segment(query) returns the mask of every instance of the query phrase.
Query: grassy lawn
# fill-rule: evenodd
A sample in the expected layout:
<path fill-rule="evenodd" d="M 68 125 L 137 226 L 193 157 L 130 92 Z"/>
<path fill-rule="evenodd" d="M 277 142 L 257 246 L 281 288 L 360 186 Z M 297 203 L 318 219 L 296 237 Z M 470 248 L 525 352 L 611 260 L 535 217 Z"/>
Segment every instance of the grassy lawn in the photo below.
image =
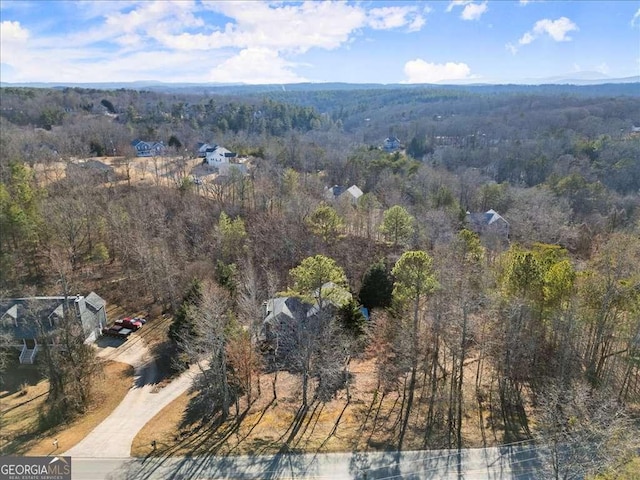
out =
<path fill-rule="evenodd" d="M 607 473 L 590 478 L 590 480 L 638 480 L 640 477 L 640 457 L 637 456 L 629 461 L 629 462 Z"/>
<path fill-rule="evenodd" d="M 58 438 L 60 453 L 72 447 L 81 440 L 115 409 L 132 386 L 133 368 L 126 364 L 115 362 L 107 362 L 104 366 L 104 375 L 97 380 L 94 401 L 88 412 L 69 423 L 43 431 L 39 425 L 39 411 L 46 399 L 49 383 L 44 379 L 17 389 L 7 388 L 0 393 L 0 452 L 4 455 L 16 454 L 21 455 L 46 455 L 54 453 L 53 439 Z M 11 379 L 6 385 L 22 385 L 25 377 L 32 382 L 37 372 L 35 366 L 22 365 L 12 370 Z"/>

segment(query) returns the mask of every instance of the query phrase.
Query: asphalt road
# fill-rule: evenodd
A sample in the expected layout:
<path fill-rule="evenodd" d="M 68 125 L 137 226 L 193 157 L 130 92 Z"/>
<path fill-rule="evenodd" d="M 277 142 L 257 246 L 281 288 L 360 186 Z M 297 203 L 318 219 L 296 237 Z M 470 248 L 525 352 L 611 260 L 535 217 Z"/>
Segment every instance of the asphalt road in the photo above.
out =
<path fill-rule="evenodd" d="M 515 446 L 463 450 L 459 462 L 456 450 L 415 451 L 398 454 L 394 452 L 347 453 L 325 454 L 286 454 L 269 456 L 203 457 L 173 457 L 137 459 L 110 459 L 72 458 L 73 480 L 141 480 L 268 479 L 366 480 L 401 479 L 407 480 L 438 479 L 464 479 L 468 480 L 495 479 L 531 480 L 540 478 L 538 452 L 532 445 L 524 444 Z"/>

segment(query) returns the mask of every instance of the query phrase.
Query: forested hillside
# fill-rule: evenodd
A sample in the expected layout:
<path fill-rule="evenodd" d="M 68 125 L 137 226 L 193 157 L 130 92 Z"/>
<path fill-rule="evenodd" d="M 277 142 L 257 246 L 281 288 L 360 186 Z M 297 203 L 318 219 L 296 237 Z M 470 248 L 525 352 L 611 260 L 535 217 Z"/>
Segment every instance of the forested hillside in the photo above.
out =
<path fill-rule="evenodd" d="M 229 407 L 238 399 L 259 395 L 253 383 L 260 373 L 283 369 L 298 375 L 304 414 L 314 402 L 328 402 L 341 391 L 350 403 L 350 362 L 371 361 L 378 380 L 373 404 L 389 407 L 389 422 L 379 441 L 386 446 L 410 448 L 472 445 L 471 424 L 489 425 L 499 443 L 535 437 L 562 442 L 598 442 L 612 447 L 586 466 L 595 471 L 627 454 L 640 394 L 640 99 L 636 86 L 592 94 L 590 88 L 558 91 L 455 88 L 415 88 L 247 93 L 206 95 L 125 90 L 6 88 L 0 89 L 0 297 L 59 292 L 62 277 L 74 294 L 90 285 L 112 302 L 147 304 L 151 310 L 175 315 L 174 346 L 187 362 L 195 354 L 211 356 L 212 377 L 203 377 L 202 398 L 212 417 L 233 415 Z M 298 355 L 281 360 L 263 343 L 263 302 L 280 294 L 317 299 L 326 280 L 343 285 L 354 297 L 341 311 L 324 309 L 297 345 Z M 213 142 L 249 158 L 249 174 L 220 177 L 206 185 L 195 184 L 186 160 L 195 158 L 197 142 Z M 131 140 L 163 141 L 168 148 L 164 167 L 172 181 L 161 182 L 156 163 L 155 182 L 141 182 Z M 496 211 L 508 223 L 508 235 L 487 230 L 475 234 L 470 214 Z M 115 168 L 116 178 L 109 179 L 72 166 L 92 156 Z M 325 188 L 357 185 L 364 194 L 356 201 L 329 199 Z M 194 325 L 204 319 L 219 333 L 215 344 Z M 386 137 L 398 137 L 402 147 L 391 152 L 381 148 Z M 370 309 L 367 321 L 358 315 L 361 304 Z M 578 463 L 579 451 L 566 464 Z"/>

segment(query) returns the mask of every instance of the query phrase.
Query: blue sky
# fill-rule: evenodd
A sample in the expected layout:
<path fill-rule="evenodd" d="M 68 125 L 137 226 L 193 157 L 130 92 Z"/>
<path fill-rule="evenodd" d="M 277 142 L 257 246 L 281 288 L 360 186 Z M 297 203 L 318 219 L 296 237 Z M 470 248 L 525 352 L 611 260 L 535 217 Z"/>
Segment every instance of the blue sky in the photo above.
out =
<path fill-rule="evenodd" d="M 455 82 L 520 83 L 557 76 L 570 77 L 590 72 L 611 78 L 640 75 L 640 1 L 470 0 L 438 1 L 331 1 L 291 2 L 180 0 L 114 1 L 0 0 L 0 80 L 6 82 L 117 82 L 151 80 L 169 82 L 270 83 L 317 82 L 388 83 L 451 83 Z"/>

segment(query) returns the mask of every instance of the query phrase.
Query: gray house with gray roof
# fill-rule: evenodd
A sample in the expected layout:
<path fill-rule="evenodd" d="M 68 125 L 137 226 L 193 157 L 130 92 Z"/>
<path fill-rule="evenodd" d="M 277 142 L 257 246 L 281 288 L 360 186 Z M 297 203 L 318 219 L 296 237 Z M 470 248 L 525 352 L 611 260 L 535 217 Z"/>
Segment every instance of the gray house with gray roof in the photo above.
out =
<path fill-rule="evenodd" d="M 80 295 L 74 296 L 31 297 L 7 299 L 0 299 L 0 331 L 8 334 L 13 341 L 13 345 L 20 350 L 20 363 L 33 363 L 39 349 L 44 341 L 55 344 L 56 333 L 65 321 L 78 321 L 82 328 L 82 335 L 85 342 L 93 342 L 100 336 L 102 329 L 107 326 L 106 307 L 106 302 L 93 291 L 85 297 Z"/>
<path fill-rule="evenodd" d="M 502 216 L 492 209 L 491 209 L 484 213 L 469 213 L 468 211 L 466 217 L 469 228 L 480 236 L 487 235 L 495 235 L 504 240 L 508 240 L 510 233 L 510 225 Z"/>

